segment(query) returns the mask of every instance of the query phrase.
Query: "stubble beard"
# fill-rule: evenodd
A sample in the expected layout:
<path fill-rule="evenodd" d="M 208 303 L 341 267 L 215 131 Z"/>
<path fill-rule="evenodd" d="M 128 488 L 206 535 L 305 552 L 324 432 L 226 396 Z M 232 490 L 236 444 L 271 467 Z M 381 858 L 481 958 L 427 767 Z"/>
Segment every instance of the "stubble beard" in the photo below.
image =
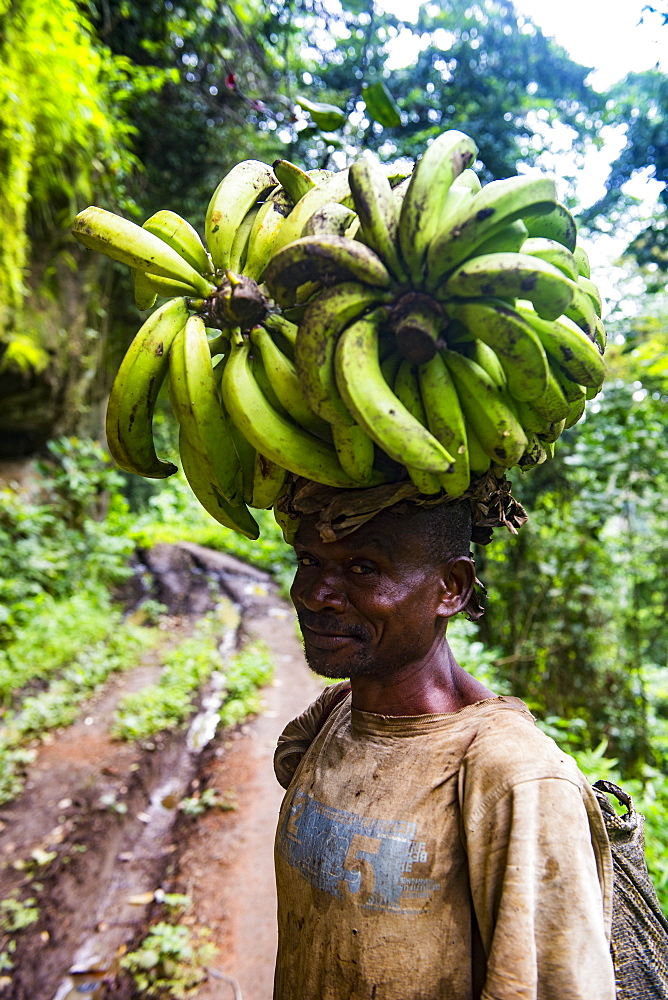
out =
<path fill-rule="evenodd" d="M 303 638 L 303 649 L 308 666 L 317 675 L 330 679 L 365 677 L 373 676 L 381 673 L 383 668 L 366 645 L 373 637 L 369 631 L 360 625 L 347 627 L 346 633 L 358 640 L 356 647 L 342 663 L 338 654 L 334 658 L 337 662 L 329 662 L 330 656 L 327 650 L 309 649 L 307 640 Z M 333 624 L 321 617 L 318 621 L 315 615 L 311 615 L 307 612 L 297 614 L 303 636 L 305 628 L 309 623 L 315 627 L 317 623 L 325 629 Z"/>
<path fill-rule="evenodd" d="M 374 676 L 380 673 L 381 669 L 375 659 L 362 650 L 347 658 L 343 667 L 327 662 L 327 652 L 319 650 L 310 652 L 305 640 L 303 644 L 304 653 L 308 666 L 316 675 L 330 679 L 353 679 L 359 677 L 365 677 Z"/>

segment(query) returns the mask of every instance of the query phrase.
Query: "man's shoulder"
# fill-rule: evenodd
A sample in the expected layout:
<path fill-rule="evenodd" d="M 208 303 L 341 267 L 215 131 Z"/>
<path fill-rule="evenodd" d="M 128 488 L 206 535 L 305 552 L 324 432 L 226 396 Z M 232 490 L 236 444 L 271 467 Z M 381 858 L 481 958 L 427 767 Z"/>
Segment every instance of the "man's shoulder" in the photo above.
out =
<path fill-rule="evenodd" d="M 488 777 L 499 788 L 524 781 L 546 778 L 562 778 L 580 785 L 582 776 L 574 760 L 538 727 L 534 718 L 524 703 L 516 698 L 498 698 L 482 704 L 461 764 L 467 780 L 481 779 L 485 784 Z"/>

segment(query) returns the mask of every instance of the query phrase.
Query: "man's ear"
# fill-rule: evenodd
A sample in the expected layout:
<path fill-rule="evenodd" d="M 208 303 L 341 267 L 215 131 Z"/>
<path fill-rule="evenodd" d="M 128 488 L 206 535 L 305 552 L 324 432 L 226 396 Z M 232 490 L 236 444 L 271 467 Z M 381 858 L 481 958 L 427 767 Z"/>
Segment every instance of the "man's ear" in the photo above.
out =
<path fill-rule="evenodd" d="M 475 583 L 475 572 L 473 562 L 469 556 L 461 556 L 447 562 L 444 566 L 442 578 L 442 593 L 439 605 L 438 612 L 441 617 L 450 618 L 464 609 L 468 603 Z"/>

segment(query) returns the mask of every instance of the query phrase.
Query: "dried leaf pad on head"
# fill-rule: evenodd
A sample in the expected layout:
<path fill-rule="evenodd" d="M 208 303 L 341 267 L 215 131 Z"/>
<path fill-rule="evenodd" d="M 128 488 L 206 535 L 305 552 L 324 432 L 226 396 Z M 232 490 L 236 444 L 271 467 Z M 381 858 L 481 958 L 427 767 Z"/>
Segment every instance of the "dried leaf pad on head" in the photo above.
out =
<path fill-rule="evenodd" d="M 382 511 L 391 508 L 397 514 L 407 513 L 416 506 L 429 507 L 468 499 L 472 517 L 472 541 L 478 544 L 489 544 L 495 527 L 505 527 L 515 535 L 528 518 L 521 504 L 512 496 L 509 483 L 505 477 L 489 472 L 472 481 L 468 489 L 457 499 L 444 494 L 425 496 L 409 481 L 375 487 L 345 490 L 329 487 L 304 478 L 292 475 L 288 477 L 285 492 L 277 504 L 278 511 L 294 522 L 294 534 L 301 516 L 317 515 L 316 528 L 323 542 L 331 542 L 349 535 Z M 471 621 L 479 618 L 484 612 L 479 598 L 486 592 L 478 579 L 464 613 Z M 288 541 L 288 532 L 284 529 L 284 533 Z"/>

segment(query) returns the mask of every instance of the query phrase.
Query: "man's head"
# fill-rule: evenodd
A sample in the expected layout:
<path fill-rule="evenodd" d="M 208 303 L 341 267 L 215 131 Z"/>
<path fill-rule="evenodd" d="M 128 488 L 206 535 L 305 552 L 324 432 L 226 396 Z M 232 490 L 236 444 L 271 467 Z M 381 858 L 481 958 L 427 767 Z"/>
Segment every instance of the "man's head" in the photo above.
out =
<path fill-rule="evenodd" d="M 475 576 L 470 556 L 471 518 L 467 501 L 431 507 L 403 507 L 399 514 L 388 508 L 349 535 L 332 542 L 322 542 L 315 526 L 317 517 L 303 517 L 294 541 L 298 566 L 291 592 L 303 633 L 307 659 L 313 670 L 327 677 L 385 676 L 428 658 L 438 646 L 444 634 L 447 620 L 467 606 Z"/>

